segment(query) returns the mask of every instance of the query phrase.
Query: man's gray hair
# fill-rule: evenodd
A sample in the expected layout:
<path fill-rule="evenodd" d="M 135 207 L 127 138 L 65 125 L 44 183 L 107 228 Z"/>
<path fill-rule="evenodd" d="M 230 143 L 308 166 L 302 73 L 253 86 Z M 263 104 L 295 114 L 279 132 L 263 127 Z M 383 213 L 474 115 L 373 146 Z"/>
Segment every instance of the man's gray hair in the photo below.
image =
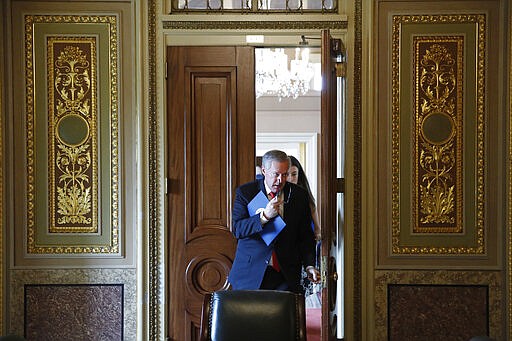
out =
<path fill-rule="evenodd" d="M 291 161 L 287 154 L 284 152 L 280 150 L 270 150 L 265 153 L 262 158 L 262 164 L 263 168 L 268 169 L 270 169 L 273 161 L 279 162 L 283 162 L 287 161 L 289 165 L 291 165 Z"/>

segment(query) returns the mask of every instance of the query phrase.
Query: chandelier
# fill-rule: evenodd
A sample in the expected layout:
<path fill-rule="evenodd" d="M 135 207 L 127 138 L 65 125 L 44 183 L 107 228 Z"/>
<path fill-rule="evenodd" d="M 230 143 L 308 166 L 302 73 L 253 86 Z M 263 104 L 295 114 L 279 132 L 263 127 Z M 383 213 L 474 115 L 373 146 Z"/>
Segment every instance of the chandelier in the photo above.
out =
<path fill-rule="evenodd" d="M 309 48 L 295 48 L 295 57 L 291 61 L 283 48 L 274 48 L 276 49 L 263 48 L 255 49 L 256 57 L 256 97 L 258 98 L 264 95 L 271 95 L 278 96 L 280 102 L 283 97 L 291 97 L 295 99 L 299 96 L 305 94 L 309 91 L 311 81 L 315 74 L 314 64 L 309 62 Z"/>

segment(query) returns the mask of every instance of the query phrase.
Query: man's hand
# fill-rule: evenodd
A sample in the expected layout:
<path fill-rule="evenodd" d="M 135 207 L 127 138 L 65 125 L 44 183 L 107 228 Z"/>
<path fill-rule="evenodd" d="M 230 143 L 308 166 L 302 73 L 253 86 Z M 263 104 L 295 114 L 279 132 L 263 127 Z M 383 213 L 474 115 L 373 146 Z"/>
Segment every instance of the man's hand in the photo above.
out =
<path fill-rule="evenodd" d="M 308 266 L 306 269 L 306 272 L 308 276 L 308 279 L 313 283 L 320 283 L 321 278 L 321 274 L 320 273 L 316 268 L 312 266 Z"/>
<path fill-rule="evenodd" d="M 281 203 L 281 201 L 277 199 L 279 197 L 275 197 L 269 201 L 266 206 L 263 212 L 264 215 L 267 220 L 269 220 L 273 218 L 279 214 L 279 207 Z"/>

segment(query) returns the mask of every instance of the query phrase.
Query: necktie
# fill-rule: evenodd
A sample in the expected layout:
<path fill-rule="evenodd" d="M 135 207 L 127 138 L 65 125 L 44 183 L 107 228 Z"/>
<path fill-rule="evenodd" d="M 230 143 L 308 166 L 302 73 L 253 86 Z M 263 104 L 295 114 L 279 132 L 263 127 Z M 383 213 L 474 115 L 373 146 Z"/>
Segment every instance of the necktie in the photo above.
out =
<path fill-rule="evenodd" d="M 280 267 L 278 262 L 277 257 L 275 250 L 272 250 L 272 267 L 278 272 L 280 272 Z M 275 193 L 274 192 L 270 192 L 269 195 L 271 200 L 275 197 Z"/>

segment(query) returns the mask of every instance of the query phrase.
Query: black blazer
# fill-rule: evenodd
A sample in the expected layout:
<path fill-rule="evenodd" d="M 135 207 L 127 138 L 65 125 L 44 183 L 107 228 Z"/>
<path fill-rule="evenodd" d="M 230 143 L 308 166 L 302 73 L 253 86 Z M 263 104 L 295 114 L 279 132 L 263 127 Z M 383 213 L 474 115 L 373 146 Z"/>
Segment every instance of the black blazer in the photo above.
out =
<path fill-rule="evenodd" d="M 249 216 L 247 205 L 259 191 L 266 193 L 263 179 L 244 184 L 237 188 L 232 217 L 233 225 L 233 233 L 238 241 L 235 259 L 229 275 L 229 280 L 234 290 L 241 289 L 250 290 L 259 289 L 261 283 L 273 249 L 275 249 L 281 270 L 291 290 L 295 292 L 302 292 L 303 290 L 300 284 L 302 265 L 309 266 L 315 266 L 315 240 L 313 231 L 311 227 L 311 212 L 306 191 L 297 185 L 287 182 L 283 189 L 284 206 L 283 219 L 287 225 L 268 247 L 259 234 L 266 225 L 261 226 L 259 214 Z"/>

